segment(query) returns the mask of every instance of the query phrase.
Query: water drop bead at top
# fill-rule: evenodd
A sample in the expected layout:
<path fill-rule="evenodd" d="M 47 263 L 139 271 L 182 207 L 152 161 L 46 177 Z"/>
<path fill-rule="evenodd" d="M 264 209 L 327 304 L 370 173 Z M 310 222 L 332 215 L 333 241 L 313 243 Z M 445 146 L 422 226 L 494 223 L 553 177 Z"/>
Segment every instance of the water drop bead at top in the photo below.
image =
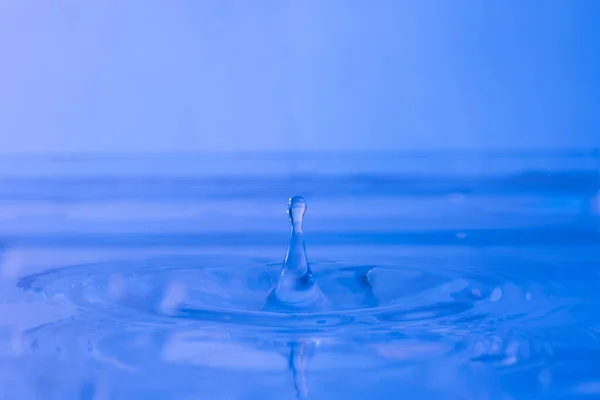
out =
<path fill-rule="evenodd" d="M 293 229 L 302 232 L 303 219 L 306 212 L 307 207 L 306 202 L 303 197 L 297 196 L 289 199 L 287 210 Z"/>

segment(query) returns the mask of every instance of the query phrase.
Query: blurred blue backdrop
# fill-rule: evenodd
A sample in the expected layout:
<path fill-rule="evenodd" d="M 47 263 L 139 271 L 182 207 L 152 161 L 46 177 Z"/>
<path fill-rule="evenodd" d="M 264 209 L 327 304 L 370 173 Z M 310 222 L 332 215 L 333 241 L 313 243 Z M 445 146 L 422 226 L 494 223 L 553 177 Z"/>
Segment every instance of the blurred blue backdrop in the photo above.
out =
<path fill-rule="evenodd" d="M 391 149 L 551 149 L 596 147 L 600 142 L 600 97 L 599 2 L 592 0 L 566 1 L 393 0 L 365 1 L 281 1 L 111 0 L 93 1 L 59 0 L 54 1 L 4 0 L 0 4 L 0 136 L 2 153 L 39 152 L 191 151 L 196 152 Z"/>
<path fill-rule="evenodd" d="M 565 399 L 600 398 L 600 291 L 600 151 L 600 94 L 600 0 L 0 0 L 0 399 L 292 399 L 320 399 L 385 398 L 448 399 Z M 280 277 L 282 260 L 311 261 L 316 281 L 334 307 L 293 308 L 295 315 L 263 314 L 265 299 Z M 290 241 L 286 202 L 293 195 L 303 195 L 309 205 L 306 221 L 307 253 L 284 253 Z M 295 284 L 312 280 L 306 273 Z"/>

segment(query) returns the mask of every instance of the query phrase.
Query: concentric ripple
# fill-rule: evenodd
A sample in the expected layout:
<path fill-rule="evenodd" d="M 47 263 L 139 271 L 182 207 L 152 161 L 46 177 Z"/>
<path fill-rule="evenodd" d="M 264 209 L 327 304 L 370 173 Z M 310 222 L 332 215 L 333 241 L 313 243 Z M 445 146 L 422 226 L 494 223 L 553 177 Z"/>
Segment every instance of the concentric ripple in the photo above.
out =
<path fill-rule="evenodd" d="M 28 295 L 54 307 L 74 310 L 68 317 L 30 329 L 22 337 L 24 350 L 32 355 L 69 360 L 71 366 L 78 359 L 85 366 L 87 359 L 112 371 L 136 372 L 142 370 L 151 375 L 173 372 L 173 366 L 181 366 L 238 371 L 268 371 L 293 370 L 297 393 L 306 378 L 299 365 L 306 365 L 307 350 L 318 355 L 309 368 L 321 372 L 360 369 L 398 368 L 408 364 L 419 367 L 414 372 L 429 373 L 422 368 L 436 368 L 444 362 L 455 372 L 467 367 L 484 380 L 480 366 L 492 367 L 484 369 L 489 379 L 495 368 L 510 368 L 514 370 L 547 368 L 554 353 L 553 345 L 544 338 L 551 329 L 555 334 L 568 325 L 577 303 L 550 280 L 543 284 L 496 269 L 479 270 L 472 267 L 477 260 L 456 257 L 442 265 L 430 257 L 402 258 L 369 264 L 324 261 L 312 263 L 314 278 L 333 305 L 333 309 L 289 313 L 261 311 L 281 269 L 281 263 L 268 260 L 238 257 L 178 256 L 81 265 L 57 269 L 21 278 L 17 285 Z M 488 260 L 487 266 L 494 268 L 494 263 Z M 190 394 L 199 388 L 190 386 Z M 464 388 L 473 388 L 471 381 Z"/>
<path fill-rule="evenodd" d="M 275 283 L 280 269 L 280 264 L 262 260 L 231 257 L 188 256 L 125 261 L 83 265 L 53 270 L 22 278 L 18 283 L 19 288 L 37 293 L 50 301 L 74 306 L 88 318 L 105 318 L 113 315 L 125 318 L 129 324 L 142 323 L 188 324 L 201 322 L 227 324 L 229 330 L 283 332 L 291 334 L 363 335 L 367 332 L 386 332 L 390 330 L 456 331 L 483 329 L 500 321 L 523 324 L 534 324 L 535 320 L 560 311 L 560 305 L 550 304 L 542 286 L 522 287 L 519 282 L 499 276 L 495 278 L 484 271 L 480 275 L 464 272 L 458 276 L 456 271 L 440 269 L 436 271 L 393 263 L 373 265 L 354 265 L 326 262 L 312 264 L 315 279 L 334 306 L 333 310 L 287 313 L 261 311 L 268 293 Z"/>

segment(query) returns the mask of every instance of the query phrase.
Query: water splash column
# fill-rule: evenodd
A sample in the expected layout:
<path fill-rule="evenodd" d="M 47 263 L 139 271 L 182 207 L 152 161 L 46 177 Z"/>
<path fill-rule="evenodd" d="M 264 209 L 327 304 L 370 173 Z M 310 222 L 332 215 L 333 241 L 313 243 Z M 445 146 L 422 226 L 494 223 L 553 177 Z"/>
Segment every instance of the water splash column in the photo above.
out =
<path fill-rule="evenodd" d="M 289 243 L 285 258 L 278 281 L 273 292 L 278 303 L 283 305 L 295 307 L 316 307 L 319 311 L 327 307 L 329 303 L 318 287 L 314 279 L 307 257 L 303 232 L 303 219 L 307 208 L 306 201 L 301 197 L 297 196 L 289 199 L 287 211 L 291 224 L 291 231 Z"/>
<path fill-rule="evenodd" d="M 285 303 L 292 304 L 298 303 L 308 299 L 311 295 L 315 284 L 307 258 L 303 230 L 303 219 L 307 209 L 305 200 L 301 197 L 297 196 L 289 199 L 287 211 L 292 226 L 289 243 L 282 269 L 275 291 L 276 298 Z"/>

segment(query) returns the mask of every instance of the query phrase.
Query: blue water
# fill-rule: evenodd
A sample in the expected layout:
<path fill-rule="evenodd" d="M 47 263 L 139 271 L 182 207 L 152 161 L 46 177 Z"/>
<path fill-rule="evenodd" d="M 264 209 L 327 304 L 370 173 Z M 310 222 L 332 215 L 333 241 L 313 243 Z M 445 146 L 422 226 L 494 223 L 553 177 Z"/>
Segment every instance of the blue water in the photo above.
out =
<path fill-rule="evenodd" d="M 0 399 L 364 399 L 583 399 L 600 398 L 600 295 L 600 207 L 598 162 L 589 152 L 557 154 L 407 154 L 253 157 L 235 155 L 207 158 L 189 156 L 16 157 L 0 159 L 0 244 Z M 278 282 L 290 238 L 290 222 L 285 212 L 289 196 L 305 197 L 304 240 L 313 280 L 327 299 L 304 308 L 269 307 L 269 294 Z"/>

